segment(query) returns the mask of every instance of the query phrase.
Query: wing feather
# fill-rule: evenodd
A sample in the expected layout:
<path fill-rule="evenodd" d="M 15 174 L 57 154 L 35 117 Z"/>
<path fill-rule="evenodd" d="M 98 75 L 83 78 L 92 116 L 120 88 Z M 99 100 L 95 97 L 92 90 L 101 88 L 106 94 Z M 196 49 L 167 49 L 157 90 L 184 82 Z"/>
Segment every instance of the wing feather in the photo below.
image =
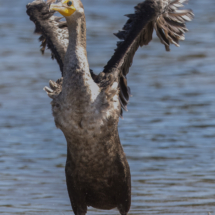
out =
<path fill-rule="evenodd" d="M 65 21 L 61 21 L 62 17 L 60 17 L 54 16 L 54 12 L 50 11 L 49 10 L 49 5 L 53 2 L 55 2 L 55 0 L 48 0 L 47 3 L 42 0 L 34 0 L 33 2 L 28 4 L 26 7 L 27 7 L 27 11 L 26 11 L 29 16 L 31 21 L 35 22 L 35 33 L 40 34 L 39 40 L 41 43 L 41 51 L 43 55 L 47 46 L 51 51 L 51 53 L 52 59 L 56 59 L 59 65 L 62 75 L 63 77 L 63 72 L 64 58 L 68 47 L 69 41 L 69 36 L 67 22 Z M 90 70 L 91 75 L 94 80 L 98 77 L 94 74 L 92 70 Z"/>
<path fill-rule="evenodd" d="M 120 40 L 117 44 L 117 48 L 114 54 L 110 60 L 104 68 L 102 73 L 103 79 L 101 79 L 101 83 L 108 79 L 107 76 L 111 74 L 114 78 L 118 80 L 120 92 L 119 97 L 121 105 L 124 110 L 127 110 L 127 106 L 129 99 L 130 89 L 127 85 L 127 80 L 126 75 L 128 74 L 130 66 L 132 65 L 134 55 L 137 50 L 140 46 L 147 45 L 152 39 L 153 30 L 155 29 L 156 33 L 160 40 L 165 46 L 166 50 L 169 51 L 171 43 L 179 47 L 179 40 L 185 40 L 184 33 L 188 31 L 184 22 L 191 21 L 194 15 L 191 10 L 182 10 L 180 9 L 187 0 L 146 0 L 145 2 L 138 4 L 135 8 L 135 13 L 126 15 L 129 18 L 122 30 L 115 34 Z"/>
<path fill-rule="evenodd" d="M 47 4 L 55 1 L 53 0 L 49 0 L 48 3 L 47 3 L 42 0 L 36 0 L 27 5 L 27 14 L 29 15 L 31 22 L 32 20 L 35 24 L 35 33 L 39 34 L 41 35 L 39 39 L 41 43 L 41 49 L 42 55 L 45 51 L 46 47 L 47 47 L 51 50 L 52 54 L 52 58 L 55 58 L 59 64 L 62 75 L 63 77 L 63 61 L 68 45 L 69 41 L 68 39 L 69 37 L 68 30 L 66 22 L 61 21 L 61 19 L 63 18 L 52 15 L 55 13 L 49 11 L 49 4 Z"/>

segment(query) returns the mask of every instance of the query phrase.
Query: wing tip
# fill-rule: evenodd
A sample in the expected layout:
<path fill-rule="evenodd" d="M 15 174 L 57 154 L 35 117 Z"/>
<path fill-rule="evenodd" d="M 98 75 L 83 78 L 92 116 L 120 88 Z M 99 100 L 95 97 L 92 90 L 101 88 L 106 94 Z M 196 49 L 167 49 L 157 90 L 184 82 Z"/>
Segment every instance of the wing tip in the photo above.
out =
<path fill-rule="evenodd" d="M 179 42 L 185 40 L 185 32 L 188 32 L 188 29 L 186 27 L 186 22 L 191 22 L 195 15 L 191 9 L 181 9 L 179 8 L 185 6 L 182 4 L 189 1 L 183 0 L 176 0 L 171 2 L 164 8 L 164 12 L 158 17 L 154 23 L 154 27 L 158 37 L 159 37 L 161 43 L 165 45 L 166 51 L 170 51 L 170 44 L 174 44 L 176 47 L 180 47 Z"/>

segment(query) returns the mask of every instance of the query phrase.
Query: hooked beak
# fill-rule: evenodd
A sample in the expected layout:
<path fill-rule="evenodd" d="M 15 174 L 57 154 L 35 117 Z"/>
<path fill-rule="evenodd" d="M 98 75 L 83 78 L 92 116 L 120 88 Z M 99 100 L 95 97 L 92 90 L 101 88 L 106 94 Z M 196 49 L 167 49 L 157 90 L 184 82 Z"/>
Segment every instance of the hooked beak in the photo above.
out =
<path fill-rule="evenodd" d="M 58 12 L 64 16 L 66 16 L 67 17 L 72 15 L 76 10 L 74 6 L 69 6 L 71 7 L 66 6 L 61 2 L 57 2 L 59 3 L 52 3 L 50 6 L 50 11 L 53 10 Z"/>

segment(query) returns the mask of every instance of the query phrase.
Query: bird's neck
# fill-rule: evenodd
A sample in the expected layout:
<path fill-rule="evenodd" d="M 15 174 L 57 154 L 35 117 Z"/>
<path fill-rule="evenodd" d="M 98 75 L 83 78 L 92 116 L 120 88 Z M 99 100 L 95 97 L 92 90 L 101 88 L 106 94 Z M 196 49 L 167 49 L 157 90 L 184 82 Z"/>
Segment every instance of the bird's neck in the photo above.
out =
<path fill-rule="evenodd" d="M 88 62 L 87 58 L 86 43 L 86 26 L 84 13 L 83 15 L 78 14 L 66 19 L 67 21 L 69 32 L 69 44 L 67 52 L 65 56 L 63 76 L 64 76 L 63 82 L 62 93 L 64 96 L 66 103 L 71 103 L 73 110 L 78 110 L 83 111 L 82 109 L 86 107 L 85 105 L 95 101 L 100 92 L 100 88 L 98 86 L 93 80 L 91 76 Z M 80 106 L 84 107 L 80 110 Z"/>
<path fill-rule="evenodd" d="M 88 73 L 89 71 L 89 66 L 87 58 L 86 43 L 86 28 L 85 15 L 83 14 L 84 15 L 75 16 L 75 15 L 67 19 L 69 34 L 69 44 L 64 63 L 64 76 L 70 77 L 74 75 L 76 74 L 74 73 Z"/>

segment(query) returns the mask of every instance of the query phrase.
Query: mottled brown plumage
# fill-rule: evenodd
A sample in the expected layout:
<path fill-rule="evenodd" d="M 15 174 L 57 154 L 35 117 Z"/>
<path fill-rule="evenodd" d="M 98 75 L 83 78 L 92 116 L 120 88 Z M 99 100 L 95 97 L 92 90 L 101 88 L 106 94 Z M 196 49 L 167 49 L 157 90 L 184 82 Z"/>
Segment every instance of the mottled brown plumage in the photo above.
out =
<path fill-rule="evenodd" d="M 67 147 L 66 178 L 68 191 L 72 207 L 75 215 L 85 215 L 87 212 L 87 206 L 91 206 L 101 209 L 110 209 L 117 207 L 121 215 L 126 215 L 129 211 L 131 200 L 131 183 L 129 166 L 121 145 L 118 133 L 118 126 L 119 116 L 122 115 L 122 109 L 127 110 L 127 105 L 130 93 L 126 76 L 132 63 L 133 57 L 139 46 L 147 45 L 151 41 L 152 37 L 153 29 L 155 29 L 159 38 L 168 51 L 171 42 L 178 46 L 178 41 L 184 39 L 184 34 L 187 30 L 185 26 L 185 21 L 190 21 L 194 14 L 189 10 L 178 10 L 186 0 L 148 0 L 135 6 L 135 13 L 127 15 L 129 19 L 121 32 L 115 34 L 120 40 L 113 56 L 99 75 L 96 75 L 90 72 L 87 56 L 86 47 L 86 26 L 83 6 L 80 0 L 72 0 L 77 12 L 66 18 L 66 22 L 61 22 L 58 17 L 53 16 L 53 12 L 49 12 L 49 6 L 41 0 L 37 0 L 32 3 L 27 5 L 27 13 L 36 26 L 35 32 L 41 34 L 40 40 L 42 43 L 42 52 L 44 52 L 46 45 L 51 49 L 53 56 L 59 64 L 63 77 L 56 82 L 50 81 L 50 88 L 45 87 L 46 92 L 52 100 L 52 110 L 56 125 L 64 134 L 67 141 Z M 49 0 L 49 4 L 53 2 L 53 0 Z"/>

